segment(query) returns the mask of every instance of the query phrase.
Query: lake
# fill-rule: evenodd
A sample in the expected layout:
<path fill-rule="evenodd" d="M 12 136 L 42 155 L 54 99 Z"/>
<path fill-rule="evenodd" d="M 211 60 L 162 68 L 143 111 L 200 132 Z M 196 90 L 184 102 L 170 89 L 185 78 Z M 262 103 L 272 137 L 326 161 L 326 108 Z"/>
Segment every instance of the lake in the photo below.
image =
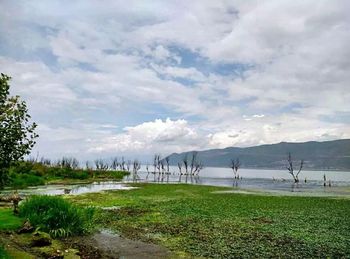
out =
<path fill-rule="evenodd" d="M 238 173 L 241 179 L 237 180 L 233 179 L 232 168 L 205 167 L 200 173 L 199 177 L 188 177 L 187 183 L 195 184 L 221 186 L 232 187 L 242 190 L 259 191 L 282 194 L 305 195 L 311 194 L 316 196 L 345 195 L 350 195 L 350 172 L 338 171 L 302 171 L 299 175 L 300 182 L 295 184 L 292 177 L 287 170 L 275 170 L 253 169 L 239 169 Z M 178 167 L 171 167 L 170 170 L 172 173 L 169 177 L 169 181 L 174 183 L 179 182 Z M 143 171 L 138 175 L 144 183 L 147 173 L 144 172 L 145 168 L 142 168 Z M 154 176 L 150 174 L 147 181 L 150 182 L 154 181 Z M 325 188 L 323 178 L 325 174 L 327 181 Z M 186 182 L 185 176 L 182 176 L 181 182 Z M 331 186 L 328 185 L 330 181 Z"/>
<path fill-rule="evenodd" d="M 231 168 L 223 168 L 207 167 L 201 171 L 199 177 L 188 177 L 187 182 L 189 184 L 209 185 L 218 186 L 232 187 L 232 192 L 260 193 L 260 192 L 280 195 L 327 196 L 350 196 L 350 172 L 334 171 L 302 171 L 299 176 L 300 183 L 294 184 L 291 175 L 285 170 L 240 169 L 238 172 L 241 178 L 238 180 L 233 179 L 233 174 Z M 87 193 L 101 192 L 107 190 L 128 190 L 134 188 L 126 184 L 132 182 L 131 177 L 125 177 L 122 182 L 111 181 L 97 182 L 88 184 L 56 185 L 47 185 L 27 188 L 19 191 L 19 193 L 24 195 L 33 194 L 44 194 L 55 195 L 68 194 L 75 195 Z M 170 167 L 171 174 L 167 180 L 166 176 L 160 183 L 170 183 L 174 184 L 179 183 L 179 176 L 177 167 Z M 138 182 L 159 182 L 156 176 L 156 181 L 154 181 L 154 175 L 150 174 L 147 179 L 146 169 L 142 166 L 139 176 Z M 327 182 L 327 186 L 324 187 L 323 175 L 326 174 Z M 186 184 L 186 177 L 182 176 L 181 182 Z M 1 193 L 10 193 L 10 190 L 6 190 Z M 331 183 L 329 187 L 329 179 Z"/>

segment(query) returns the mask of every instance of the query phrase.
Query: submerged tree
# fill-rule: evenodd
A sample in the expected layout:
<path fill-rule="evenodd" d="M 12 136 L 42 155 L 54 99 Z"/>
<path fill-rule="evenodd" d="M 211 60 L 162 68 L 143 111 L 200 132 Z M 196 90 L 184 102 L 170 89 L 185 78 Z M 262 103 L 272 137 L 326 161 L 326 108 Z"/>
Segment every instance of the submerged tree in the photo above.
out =
<path fill-rule="evenodd" d="M 134 160 L 132 164 L 133 166 L 132 170 L 132 174 L 133 182 L 135 182 L 139 179 L 138 172 L 139 171 L 141 167 L 141 163 L 137 160 Z"/>
<path fill-rule="evenodd" d="M 169 177 L 171 173 L 170 172 L 170 166 L 169 161 L 170 163 L 169 158 L 170 157 L 166 157 L 165 160 L 166 164 L 166 168 L 167 182 L 169 182 Z"/>
<path fill-rule="evenodd" d="M 181 182 L 182 174 L 183 176 L 182 167 L 182 162 L 178 162 L 179 174 L 179 182 Z"/>
<path fill-rule="evenodd" d="M 298 172 L 296 174 L 294 170 L 292 157 L 290 151 L 288 154 L 287 164 L 288 163 L 287 165 L 287 169 L 289 173 L 290 174 L 291 174 L 293 178 L 295 183 L 297 183 L 299 182 L 299 178 L 298 177 L 303 167 L 304 161 L 305 160 L 301 160 Z"/>
<path fill-rule="evenodd" d="M 236 159 L 231 159 L 231 169 L 233 170 L 234 178 L 235 179 L 239 179 L 238 170 L 239 169 L 241 164 L 238 158 L 235 160 Z"/>
<path fill-rule="evenodd" d="M 9 91 L 10 87 L 9 82 L 11 78 L 1 72 L 0 81 L 0 189 L 4 186 L 7 180 L 7 169 L 13 161 L 17 161 L 21 159 L 26 155 L 28 155 L 35 144 L 35 140 L 38 136 L 38 134 L 34 132 L 38 124 L 30 122 L 30 116 L 25 102 L 20 100 L 20 96 L 9 96 Z"/>
<path fill-rule="evenodd" d="M 146 180 L 148 180 L 150 172 L 149 169 L 149 165 L 147 162 L 146 169 L 147 173 Z"/>
<path fill-rule="evenodd" d="M 190 176 L 190 179 L 192 183 L 193 179 L 199 176 L 199 173 L 204 167 L 201 161 L 199 161 L 198 156 L 198 152 L 195 151 L 191 153 L 190 158 L 189 158 L 187 153 L 183 158 L 182 161 L 178 163 L 179 173 L 179 182 L 181 182 L 182 175 L 185 175 L 185 181 L 187 184 L 188 180 L 188 176 Z"/>

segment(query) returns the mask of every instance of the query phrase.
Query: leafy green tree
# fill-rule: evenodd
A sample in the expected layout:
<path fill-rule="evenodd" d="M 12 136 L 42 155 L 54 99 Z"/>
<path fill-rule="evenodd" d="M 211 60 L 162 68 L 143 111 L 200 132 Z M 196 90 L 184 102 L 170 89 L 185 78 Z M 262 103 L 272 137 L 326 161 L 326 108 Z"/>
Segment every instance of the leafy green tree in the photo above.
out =
<path fill-rule="evenodd" d="M 1 72 L 0 81 L 0 188 L 4 187 L 8 178 L 7 169 L 12 162 L 20 160 L 26 155 L 28 155 L 35 144 L 35 139 L 39 136 L 35 132 L 37 125 L 36 123 L 31 123 L 26 104 L 24 101 L 21 101 L 19 96 L 10 96 L 9 90 L 10 88 L 9 82 L 11 78 Z"/>

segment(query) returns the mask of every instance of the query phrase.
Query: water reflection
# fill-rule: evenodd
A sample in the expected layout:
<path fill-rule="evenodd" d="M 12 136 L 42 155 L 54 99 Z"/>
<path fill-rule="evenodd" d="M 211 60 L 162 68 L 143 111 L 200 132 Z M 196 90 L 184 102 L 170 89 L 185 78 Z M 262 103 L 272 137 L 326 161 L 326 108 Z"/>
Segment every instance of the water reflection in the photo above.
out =
<path fill-rule="evenodd" d="M 134 187 L 128 186 L 124 183 L 112 181 L 107 181 L 103 182 L 95 182 L 87 184 L 71 185 L 51 185 L 32 187 L 26 188 L 28 189 L 18 190 L 19 195 L 31 195 L 35 194 L 46 195 L 61 195 L 65 194 L 76 195 L 87 193 L 94 193 L 103 191 L 108 190 L 127 190 L 134 189 Z M 6 190 L 2 192 L 2 194 L 11 193 L 14 191 L 12 190 Z"/>
<path fill-rule="evenodd" d="M 59 195 L 65 194 L 74 195 L 89 193 L 99 192 L 107 190 L 128 190 L 134 188 L 127 185 L 127 183 L 137 182 L 164 183 L 176 184 L 181 183 L 218 186 L 231 187 L 236 191 L 242 191 L 246 190 L 282 194 L 284 193 L 306 195 L 310 194 L 323 196 L 338 195 L 343 195 L 350 196 L 350 172 L 328 171 L 329 172 L 315 171 L 304 171 L 300 179 L 305 179 L 296 184 L 292 179 L 288 179 L 288 172 L 281 170 L 240 169 L 240 178 L 233 179 L 232 171 L 228 168 L 206 168 L 198 175 L 180 175 L 175 168 L 171 168 L 170 173 L 160 177 L 156 174 L 148 173 L 144 171 L 139 172 L 136 180 L 128 176 L 121 182 L 112 181 L 96 182 L 88 184 L 70 185 L 50 185 L 33 187 L 18 191 L 20 195 L 36 194 Z M 1 193 L 11 193 L 13 190 L 6 190 Z"/>
<path fill-rule="evenodd" d="M 225 168 L 209 168 L 207 171 L 203 170 L 203 175 L 197 176 L 185 176 L 175 172 L 171 173 L 168 182 L 171 183 L 181 183 L 207 185 L 229 187 L 237 188 L 241 190 L 247 190 L 267 192 L 278 193 L 286 192 L 287 193 L 293 193 L 318 195 L 322 196 L 337 195 L 350 195 L 350 172 L 327 172 L 328 178 L 333 178 L 331 186 L 328 179 L 326 185 L 323 178 L 325 173 L 320 171 L 306 171 L 301 179 L 305 179 L 296 184 L 293 179 L 287 179 L 288 175 L 285 171 L 279 170 L 265 170 L 243 169 L 240 170 L 240 177 L 235 179 L 229 169 L 225 170 Z M 139 175 L 140 179 L 138 182 L 151 182 L 162 183 L 155 178 L 147 176 L 147 172 L 140 172 Z M 124 180 L 128 183 L 127 179 Z"/>

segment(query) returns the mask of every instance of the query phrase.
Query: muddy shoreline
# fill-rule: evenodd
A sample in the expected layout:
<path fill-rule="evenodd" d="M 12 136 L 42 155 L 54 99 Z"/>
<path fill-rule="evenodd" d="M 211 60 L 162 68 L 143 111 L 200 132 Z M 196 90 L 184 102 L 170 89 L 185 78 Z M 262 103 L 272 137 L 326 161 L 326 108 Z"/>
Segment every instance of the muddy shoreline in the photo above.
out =
<path fill-rule="evenodd" d="M 159 259 L 172 258 L 176 258 L 165 248 L 157 245 L 129 239 L 123 237 L 108 231 L 104 230 L 89 236 L 83 236 L 65 240 L 65 243 L 72 244 L 72 248 L 80 250 L 78 254 L 82 258 L 114 258 L 137 259 L 139 258 L 152 259 L 161 258 Z"/>

